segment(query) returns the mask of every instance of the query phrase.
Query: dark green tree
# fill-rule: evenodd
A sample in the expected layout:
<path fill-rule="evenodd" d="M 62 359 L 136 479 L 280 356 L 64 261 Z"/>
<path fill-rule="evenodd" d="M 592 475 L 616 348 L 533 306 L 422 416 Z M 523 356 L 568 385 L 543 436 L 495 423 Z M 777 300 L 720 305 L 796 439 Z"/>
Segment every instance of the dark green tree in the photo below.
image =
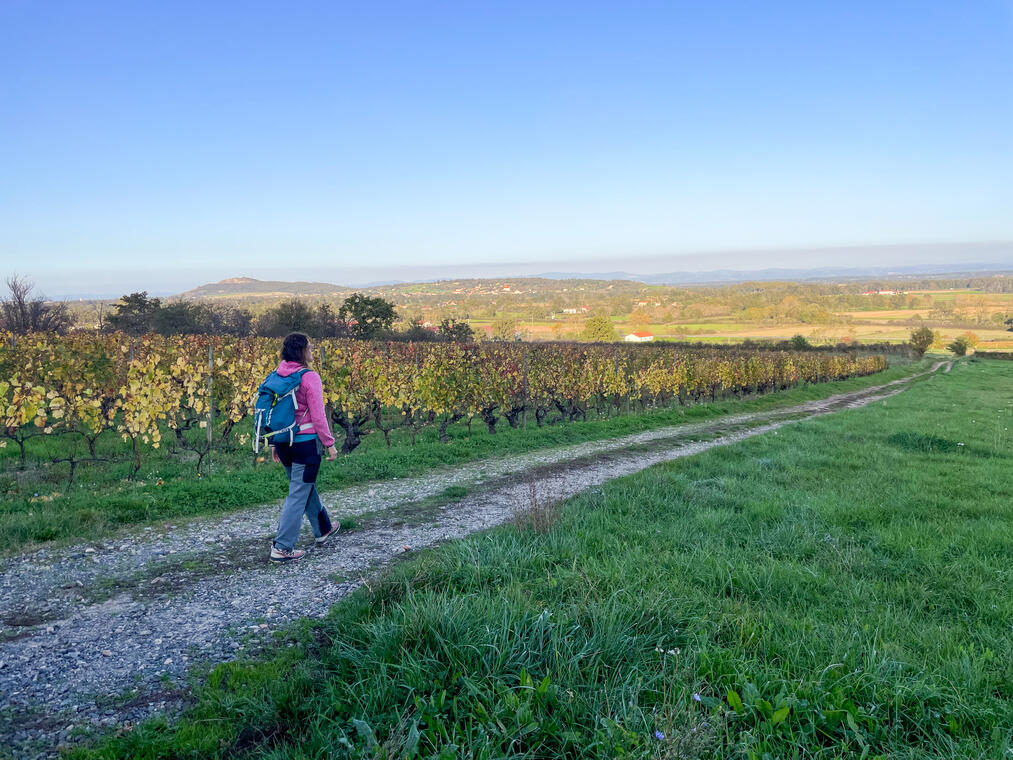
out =
<path fill-rule="evenodd" d="M 432 329 L 424 326 L 424 321 L 421 316 L 417 316 L 410 321 L 405 329 L 396 335 L 400 339 L 412 342 L 430 342 L 439 340 L 440 338 Z"/>
<path fill-rule="evenodd" d="M 181 335 L 198 334 L 208 332 L 202 318 L 206 316 L 206 310 L 191 302 L 182 301 L 161 306 L 152 313 L 149 322 L 150 331 L 159 333 L 163 335 Z"/>
<path fill-rule="evenodd" d="M 787 341 L 792 350 L 809 350 L 813 347 L 804 335 L 797 334 Z"/>
<path fill-rule="evenodd" d="M 316 312 L 311 306 L 297 299 L 292 299 L 282 303 L 258 317 L 255 323 L 255 331 L 258 335 L 270 337 L 282 337 L 291 332 L 302 332 L 314 336 L 319 325 Z"/>
<path fill-rule="evenodd" d="M 469 343 L 474 342 L 474 331 L 467 322 L 459 321 L 453 318 L 444 318 L 439 325 L 439 335 L 446 340 L 457 342 Z"/>
<path fill-rule="evenodd" d="M 344 301 L 338 312 L 340 319 L 346 323 L 351 334 L 356 337 L 365 339 L 378 337 L 384 333 L 390 332 L 396 317 L 395 308 L 393 304 L 380 297 L 372 297 L 359 293 L 355 293 Z"/>
<path fill-rule="evenodd" d="M 131 335 L 137 336 L 153 331 L 153 319 L 162 306 L 159 298 L 148 298 L 147 290 L 122 296 L 112 312 L 105 320 L 105 328 L 114 331 L 121 331 Z"/>
<path fill-rule="evenodd" d="M 227 335 L 241 337 L 250 335 L 252 330 L 253 318 L 250 311 L 231 305 L 217 305 L 213 307 L 202 303 L 202 308 L 206 309 L 206 315 L 203 320 L 207 327 L 206 332 L 215 335 Z"/>

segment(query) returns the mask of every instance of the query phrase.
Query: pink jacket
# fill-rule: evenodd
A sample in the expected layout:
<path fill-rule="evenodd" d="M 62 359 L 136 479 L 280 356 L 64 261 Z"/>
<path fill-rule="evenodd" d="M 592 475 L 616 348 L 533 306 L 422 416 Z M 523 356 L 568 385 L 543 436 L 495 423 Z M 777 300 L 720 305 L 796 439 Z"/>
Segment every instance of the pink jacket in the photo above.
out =
<path fill-rule="evenodd" d="M 309 371 L 303 374 L 300 384 L 297 389 L 295 397 L 298 407 L 296 414 L 296 425 L 311 423 L 312 427 L 300 431 L 300 434 L 316 434 L 325 448 L 334 445 L 335 440 L 329 426 L 323 402 L 322 383 L 319 374 L 313 371 Z M 282 361 L 276 370 L 280 376 L 288 376 L 305 367 L 301 363 L 289 361 Z"/>

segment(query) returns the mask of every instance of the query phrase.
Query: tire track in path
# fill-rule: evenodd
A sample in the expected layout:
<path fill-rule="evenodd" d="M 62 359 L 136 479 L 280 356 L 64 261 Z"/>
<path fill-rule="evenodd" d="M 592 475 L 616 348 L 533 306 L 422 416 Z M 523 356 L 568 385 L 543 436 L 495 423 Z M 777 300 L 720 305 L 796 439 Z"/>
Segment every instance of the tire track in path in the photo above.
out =
<path fill-rule="evenodd" d="M 0 569 L 0 738 L 19 758 L 47 754 L 83 728 L 125 726 L 157 712 L 176 710 L 186 697 L 186 675 L 195 667 L 226 661 L 268 640 L 271 633 L 297 618 L 319 616 L 385 566 L 410 552 L 507 522 L 531 510 L 656 464 L 746 439 L 803 420 L 884 400 L 951 363 L 938 362 L 925 372 L 871 388 L 763 412 L 731 415 L 707 422 L 685 424 L 609 439 L 475 462 L 414 477 L 349 488 L 321 496 L 335 518 L 354 518 L 358 527 L 342 533 L 298 562 L 276 568 L 265 561 L 279 507 L 274 503 L 233 514 L 137 531 L 135 535 L 56 550 L 42 550 L 3 561 Z"/>

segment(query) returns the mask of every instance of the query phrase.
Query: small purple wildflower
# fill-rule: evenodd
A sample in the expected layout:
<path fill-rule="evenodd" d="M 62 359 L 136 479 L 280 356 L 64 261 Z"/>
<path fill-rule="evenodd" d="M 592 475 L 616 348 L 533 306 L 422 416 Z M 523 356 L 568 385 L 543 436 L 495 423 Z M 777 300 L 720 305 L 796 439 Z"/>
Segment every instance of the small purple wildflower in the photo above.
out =
<path fill-rule="evenodd" d="M 655 738 L 659 740 L 664 740 L 666 735 L 659 730 L 656 730 L 654 734 Z"/>
<path fill-rule="evenodd" d="M 699 693 L 693 693 L 692 698 L 693 700 L 697 702 L 701 702 L 702 701 L 701 697 Z"/>

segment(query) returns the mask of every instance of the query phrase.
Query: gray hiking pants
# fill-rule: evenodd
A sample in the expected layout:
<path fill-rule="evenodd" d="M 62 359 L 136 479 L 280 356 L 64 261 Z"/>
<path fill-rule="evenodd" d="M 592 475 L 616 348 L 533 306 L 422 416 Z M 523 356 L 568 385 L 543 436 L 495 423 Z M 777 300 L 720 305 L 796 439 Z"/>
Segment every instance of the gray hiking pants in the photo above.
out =
<path fill-rule="evenodd" d="M 320 500 L 316 486 L 316 479 L 322 458 L 322 446 L 318 439 L 291 444 L 277 444 L 276 449 L 288 475 L 289 481 L 289 491 L 283 505 L 274 544 L 278 549 L 291 550 L 296 546 L 304 514 L 308 519 L 315 537 L 319 537 L 330 531 L 331 523 L 326 509 Z"/>

